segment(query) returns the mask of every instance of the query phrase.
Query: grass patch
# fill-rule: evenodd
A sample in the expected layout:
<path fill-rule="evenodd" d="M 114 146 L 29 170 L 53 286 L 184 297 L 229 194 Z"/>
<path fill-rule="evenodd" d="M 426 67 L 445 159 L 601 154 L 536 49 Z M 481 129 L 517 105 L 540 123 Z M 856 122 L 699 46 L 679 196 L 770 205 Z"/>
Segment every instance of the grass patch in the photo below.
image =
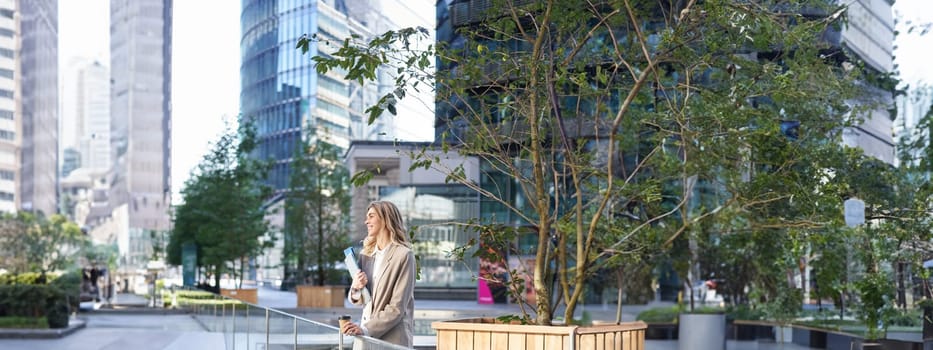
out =
<path fill-rule="evenodd" d="M 0 328 L 30 329 L 48 329 L 49 327 L 46 317 L 32 317 L 10 316 L 0 317 Z"/>

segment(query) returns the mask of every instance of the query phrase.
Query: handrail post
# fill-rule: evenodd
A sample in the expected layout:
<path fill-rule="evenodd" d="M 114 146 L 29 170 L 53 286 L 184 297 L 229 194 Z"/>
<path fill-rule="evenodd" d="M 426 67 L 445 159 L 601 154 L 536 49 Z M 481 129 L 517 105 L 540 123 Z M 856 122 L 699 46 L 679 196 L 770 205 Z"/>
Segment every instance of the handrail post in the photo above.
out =
<path fill-rule="evenodd" d="M 269 349 L 270 343 L 270 311 L 267 307 L 265 310 L 266 331 L 266 349 Z"/>
<path fill-rule="evenodd" d="M 294 346 L 294 350 L 298 350 L 298 320 L 297 318 L 293 318 L 293 326 Z"/>
<path fill-rule="evenodd" d="M 233 348 L 234 350 L 237 348 L 236 345 L 237 332 L 236 329 L 236 315 L 235 311 L 237 303 L 233 303 L 235 304 L 231 304 L 231 311 L 232 325 L 231 329 L 232 337 L 232 342 Z"/>

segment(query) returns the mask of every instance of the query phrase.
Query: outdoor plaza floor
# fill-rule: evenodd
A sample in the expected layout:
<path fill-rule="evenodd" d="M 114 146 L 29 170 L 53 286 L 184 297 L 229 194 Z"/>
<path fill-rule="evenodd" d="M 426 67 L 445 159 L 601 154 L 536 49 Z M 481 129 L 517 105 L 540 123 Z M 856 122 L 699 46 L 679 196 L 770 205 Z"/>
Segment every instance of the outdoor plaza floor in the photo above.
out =
<path fill-rule="evenodd" d="M 123 311 L 109 311 L 99 310 L 80 313 L 75 316 L 86 323 L 84 327 L 69 335 L 55 339 L 0 339 L 0 349 L 6 350 L 59 349 L 88 350 L 117 350 L 128 349 L 137 350 L 226 349 L 224 334 L 209 331 L 191 315 L 177 312 L 144 309 L 146 300 L 136 295 L 119 294 L 113 304 L 126 306 Z M 435 343 L 435 337 L 424 332 L 430 332 L 430 322 L 436 320 L 498 315 L 517 313 L 517 307 L 510 305 L 480 305 L 470 301 L 430 300 L 416 300 L 416 334 L 415 345 L 419 348 L 431 348 Z M 297 309 L 295 293 L 280 291 L 268 288 L 259 288 L 259 305 L 280 310 L 325 323 L 336 322 L 337 315 L 348 314 L 358 318 L 359 308 Z M 801 350 L 810 348 L 789 344 L 749 341 L 728 341 L 726 350 L 767 350 L 778 349 Z M 584 305 L 581 311 L 590 312 L 594 320 L 611 320 L 615 318 L 615 307 L 607 305 Z M 669 350 L 678 349 L 678 341 L 647 340 L 645 350 Z M 623 309 L 623 321 L 632 321 L 638 312 L 654 305 L 625 305 Z"/>

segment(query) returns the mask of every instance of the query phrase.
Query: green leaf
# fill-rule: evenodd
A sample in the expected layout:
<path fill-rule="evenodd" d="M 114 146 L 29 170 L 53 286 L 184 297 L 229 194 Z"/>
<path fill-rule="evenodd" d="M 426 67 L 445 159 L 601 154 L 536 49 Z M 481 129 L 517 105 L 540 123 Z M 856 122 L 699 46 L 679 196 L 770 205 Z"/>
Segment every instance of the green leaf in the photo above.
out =
<path fill-rule="evenodd" d="M 354 174 L 351 178 L 351 182 L 353 186 L 357 187 L 361 187 L 366 185 L 375 175 L 369 170 L 362 170 Z"/>

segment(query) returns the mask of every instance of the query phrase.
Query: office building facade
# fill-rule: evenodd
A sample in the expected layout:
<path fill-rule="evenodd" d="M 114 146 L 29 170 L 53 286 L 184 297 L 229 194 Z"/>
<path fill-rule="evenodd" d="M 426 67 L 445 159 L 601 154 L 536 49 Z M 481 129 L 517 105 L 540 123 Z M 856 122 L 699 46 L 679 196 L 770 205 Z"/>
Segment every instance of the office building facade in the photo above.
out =
<path fill-rule="evenodd" d="M 829 42 L 844 47 L 866 64 L 866 69 L 881 74 L 894 72 L 894 44 L 895 34 L 893 14 L 891 1 L 885 0 L 855 1 L 848 5 L 847 13 L 848 25 L 835 36 L 829 36 Z M 880 87 L 866 84 L 865 88 L 870 90 L 872 94 L 886 100 L 885 104 L 863 116 L 863 123 L 847 129 L 843 134 L 843 143 L 848 146 L 861 148 L 866 155 L 890 164 L 895 164 L 895 142 L 893 134 L 895 115 L 890 112 L 895 104 L 891 91 L 885 91 Z M 850 102 L 857 105 L 857 100 Z"/>
<path fill-rule="evenodd" d="M 71 144 L 65 145 L 66 150 L 70 148 L 77 152 L 79 156 L 79 167 L 109 170 L 112 165 L 111 160 L 112 154 L 110 143 L 111 139 L 110 102 L 110 71 L 107 66 L 97 61 L 85 60 L 80 60 L 71 67 L 68 77 L 73 78 L 67 82 L 71 85 L 63 88 L 63 116 L 69 116 L 73 123 L 72 129 L 68 130 Z"/>
<path fill-rule="evenodd" d="M 58 2 L 46 0 L 28 1 L 6 0 L 0 2 L 0 211 L 11 212 L 22 210 L 52 214 L 57 211 L 58 173 Z"/>
<path fill-rule="evenodd" d="M 58 205 L 58 39 L 58 0 L 42 0 L 40 1 L 20 1 L 22 13 L 21 25 L 22 29 L 21 63 L 22 73 L 22 141 L 21 194 L 20 209 L 30 211 L 39 212 L 49 215 L 56 213 Z"/>
<path fill-rule="evenodd" d="M 112 0 L 110 4 L 110 60 L 110 141 L 114 172 L 109 197 L 114 220 L 121 218 L 126 221 L 113 226 L 127 228 L 129 232 L 119 232 L 119 250 L 124 266 L 142 266 L 149 258 L 151 251 L 149 244 L 150 233 L 168 231 L 170 222 L 171 107 L 172 0 Z"/>
<path fill-rule="evenodd" d="M 20 151 L 22 140 L 22 98 L 21 85 L 22 73 L 20 67 L 20 44 L 19 39 L 20 17 L 16 16 L 17 10 L 17 0 L 2 0 L 0 4 L 0 211 L 7 212 L 15 212 L 19 206 L 20 180 L 19 174 L 21 155 Z"/>
<path fill-rule="evenodd" d="M 322 75 L 316 72 L 312 57 L 329 55 L 351 34 L 366 38 L 396 26 L 381 10 L 383 1 L 305 0 L 283 1 L 259 0 L 243 1 L 241 20 L 241 119 L 253 122 L 259 133 L 260 144 L 254 155 L 258 159 L 275 160 L 266 182 L 280 192 L 287 187 L 292 152 L 300 140 L 320 139 L 344 149 L 348 148 L 351 140 L 391 140 L 396 138 L 394 118 L 390 116 L 378 118 L 372 125 L 368 124 L 365 109 L 374 104 L 392 86 L 389 75 L 381 70 L 378 82 L 361 85 L 343 79 L 345 72 L 334 70 Z M 304 35 L 314 38 L 306 55 L 295 48 L 297 41 Z"/>

